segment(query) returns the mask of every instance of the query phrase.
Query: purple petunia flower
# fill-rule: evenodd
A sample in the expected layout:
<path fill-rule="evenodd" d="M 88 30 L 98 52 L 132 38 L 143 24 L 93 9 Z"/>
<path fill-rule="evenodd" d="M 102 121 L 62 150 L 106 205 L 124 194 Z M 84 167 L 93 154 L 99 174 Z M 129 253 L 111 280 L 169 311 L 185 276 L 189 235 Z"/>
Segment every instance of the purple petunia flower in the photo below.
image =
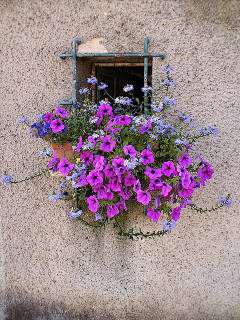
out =
<path fill-rule="evenodd" d="M 91 186 L 97 185 L 98 184 L 102 184 L 103 180 L 103 176 L 102 172 L 98 172 L 94 170 L 91 170 L 86 179 L 87 179 L 87 180 Z"/>
<path fill-rule="evenodd" d="M 125 125 L 128 126 L 131 122 L 132 121 L 129 117 L 125 115 L 120 115 L 122 116 L 118 116 L 118 125 L 123 126 L 121 125 Z"/>
<path fill-rule="evenodd" d="M 60 109 L 57 105 L 55 108 L 55 113 L 63 118 L 67 117 L 65 116 L 69 116 L 71 115 L 67 113 L 65 109 L 61 108 Z"/>
<path fill-rule="evenodd" d="M 160 211 L 150 208 L 148 208 L 147 211 L 147 216 L 155 222 L 157 222 L 159 219 L 161 215 Z"/>
<path fill-rule="evenodd" d="M 167 161 L 169 162 L 164 162 L 162 166 L 162 172 L 165 176 L 169 177 L 175 170 L 174 163 L 171 161 Z"/>
<path fill-rule="evenodd" d="M 185 153 L 183 153 L 181 158 L 180 156 L 177 160 L 181 166 L 183 166 L 187 168 L 188 167 L 189 167 L 192 161 L 192 159 L 189 159 L 189 155 Z"/>
<path fill-rule="evenodd" d="M 106 104 L 102 104 L 99 108 L 97 113 L 96 116 L 101 118 L 101 117 L 109 115 L 110 116 L 114 115 L 113 114 L 112 110 L 113 110 L 111 106 Z"/>
<path fill-rule="evenodd" d="M 133 188 L 134 192 L 136 192 L 137 193 L 140 189 L 141 191 L 141 184 L 139 180 L 137 180 L 134 184 Z"/>
<path fill-rule="evenodd" d="M 165 196 L 163 197 L 167 197 L 169 193 L 172 189 L 172 187 L 165 182 L 160 182 L 159 184 L 161 188 L 162 189 L 161 194 Z"/>
<path fill-rule="evenodd" d="M 50 168 L 57 162 L 57 158 L 58 152 L 56 152 L 53 156 L 53 157 L 51 161 L 49 161 L 48 166 Z"/>
<path fill-rule="evenodd" d="M 144 205 L 148 205 L 148 204 L 151 200 L 151 194 L 146 191 L 148 190 L 144 191 L 141 190 L 137 191 L 137 201 L 143 204 Z"/>
<path fill-rule="evenodd" d="M 197 156 L 200 160 L 202 164 L 204 164 L 209 167 L 212 167 L 212 165 L 202 159 L 199 154 Z"/>
<path fill-rule="evenodd" d="M 116 144 L 116 142 L 112 140 L 111 141 L 111 137 L 110 135 L 106 135 L 106 136 L 102 138 L 102 142 L 103 142 L 100 146 L 99 148 L 101 148 L 99 149 L 107 152 L 111 152 L 114 148 Z"/>
<path fill-rule="evenodd" d="M 171 215 L 172 219 L 176 222 L 180 217 L 181 207 L 177 207 L 173 209 L 172 210 L 172 211 L 170 215 Z"/>
<path fill-rule="evenodd" d="M 79 136 L 79 141 L 78 145 L 75 150 L 75 152 L 80 152 L 80 150 L 83 144 L 82 141 L 82 136 Z"/>
<path fill-rule="evenodd" d="M 125 185 L 127 186 L 131 186 L 130 187 L 134 184 L 135 184 L 136 180 L 135 176 L 131 174 L 130 174 L 126 176 L 125 175 L 124 182 L 125 180 Z"/>
<path fill-rule="evenodd" d="M 69 172 L 73 169 L 74 165 L 75 164 L 73 164 L 69 162 L 68 162 L 66 158 L 62 158 L 60 161 L 59 165 L 58 163 L 58 168 L 61 173 L 66 176 L 67 176 Z"/>
<path fill-rule="evenodd" d="M 53 133 L 57 133 L 65 129 L 65 127 L 61 120 L 60 119 L 56 119 L 56 120 L 51 121 L 50 126 L 53 132 Z"/>
<path fill-rule="evenodd" d="M 178 191 L 180 199 L 181 198 L 190 198 L 193 192 L 194 192 L 194 188 L 193 190 L 190 186 L 189 188 L 183 188 L 183 189 Z"/>
<path fill-rule="evenodd" d="M 87 165 L 91 162 L 93 161 L 93 154 L 90 152 L 84 152 L 82 153 L 80 158 L 82 162 L 86 165 Z"/>
<path fill-rule="evenodd" d="M 105 174 L 107 178 L 109 178 L 113 177 L 115 173 L 114 174 L 114 169 L 115 168 L 111 167 L 108 163 L 103 171 Z"/>
<path fill-rule="evenodd" d="M 133 146 L 131 145 L 125 145 L 124 148 L 124 153 L 125 155 L 129 155 L 131 158 L 135 158 L 137 154 L 137 152 Z"/>
<path fill-rule="evenodd" d="M 107 213 L 108 217 L 112 218 L 116 215 L 119 214 L 119 210 L 117 206 L 115 205 L 117 204 L 113 204 L 113 205 L 108 206 Z"/>
<path fill-rule="evenodd" d="M 155 178 L 160 177 L 162 176 L 162 172 L 161 168 L 155 169 L 156 168 L 151 168 L 148 166 L 146 166 L 146 170 L 145 173 L 144 171 L 145 175 L 149 176 L 150 179 L 154 179 Z"/>
<path fill-rule="evenodd" d="M 94 213 L 96 213 L 98 209 L 99 203 L 99 202 L 96 197 L 97 196 L 93 195 L 88 198 L 87 199 L 88 204 L 89 202 L 89 207 L 88 205 L 89 210 L 93 212 Z"/>
<path fill-rule="evenodd" d="M 205 181 L 209 179 L 211 179 L 212 175 L 215 172 L 210 168 L 212 167 L 207 166 L 202 169 L 198 169 L 198 177 L 201 177 L 201 182 L 200 182 L 204 187 L 205 185 Z"/>
<path fill-rule="evenodd" d="M 154 154 L 150 151 L 148 149 L 144 149 L 141 154 L 140 158 L 142 158 L 142 164 L 146 165 L 146 164 L 150 163 L 154 163 Z"/>

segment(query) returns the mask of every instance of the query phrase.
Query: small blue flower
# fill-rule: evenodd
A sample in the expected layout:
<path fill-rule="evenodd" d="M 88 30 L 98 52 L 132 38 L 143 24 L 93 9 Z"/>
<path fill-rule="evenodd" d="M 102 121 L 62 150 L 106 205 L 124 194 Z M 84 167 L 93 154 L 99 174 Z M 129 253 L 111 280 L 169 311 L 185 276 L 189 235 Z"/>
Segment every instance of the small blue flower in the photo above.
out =
<path fill-rule="evenodd" d="M 87 78 L 87 83 L 89 83 L 95 85 L 98 81 L 96 77 L 90 77 L 92 78 Z"/>
<path fill-rule="evenodd" d="M 46 155 L 53 155 L 53 152 L 51 148 L 47 148 L 46 151 Z"/>
<path fill-rule="evenodd" d="M 176 100 L 173 98 L 166 97 L 164 98 L 164 102 L 165 102 L 170 105 L 175 105 L 176 104 Z"/>
<path fill-rule="evenodd" d="M 20 118 L 18 119 L 18 123 L 28 122 L 29 121 L 28 117 L 24 116 L 26 117 Z"/>
<path fill-rule="evenodd" d="M 215 126 L 209 126 L 208 129 L 209 132 L 213 134 L 213 136 L 216 136 L 217 135 L 219 131 L 218 130 Z"/>
<path fill-rule="evenodd" d="M 70 212 L 70 215 L 72 219 L 75 219 L 81 215 L 83 211 L 81 210 L 79 210 L 75 211 L 77 212 L 73 211 L 73 207 Z"/>
<path fill-rule="evenodd" d="M 162 71 L 164 72 L 168 72 L 173 70 L 173 67 L 169 65 L 165 66 L 162 66 Z"/>
<path fill-rule="evenodd" d="M 61 198 L 61 193 L 59 190 L 56 194 L 54 191 L 51 195 L 50 193 L 49 199 L 52 200 L 56 200 Z"/>
<path fill-rule="evenodd" d="M 36 116 L 38 117 L 37 118 L 40 120 L 46 120 L 44 118 L 45 114 L 40 114 Z"/>
<path fill-rule="evenodd" d="M 6 184 L 7 186 L 8 184 L 9 183 L 10 183 L 12 179 L 12 175 L 8 173 L 8 174 L 3 175 L 1 178 L 2 182 Z"/>
<path fill-rule="evenodd" d="M 167 78 L 166 80 L 165 78 L 165 83 L 170 86 L 172 85 L 173 87 L 175 85 L 175 81 Z"/>
<path fill-rule="evenodd" d="M 163 223 L 163 230 L 165 231 L 169 231 L 174 228 L 175 228 L 176 224 L 177 223 L 173 220 L 170 221 L 167 219 L 168 220 L 164 220 Z"/>
<path fill-rule="evenodd" d="M 46 152 L 44 151 L 40 151 L 40 156 L 42 157 L 46 156 Z"/>
<path fill-rule="evenodd" d="M 96 221 L 101 220 L 102 220 L 105 218 L 97 212 L 95 214 L 95 219 Z"/>
<path fill-rule="evenodd" d="M 98 86 L 98 90 L 102 90 L 108 87 L 108 85 L 104 83 L 102 83 Z"/>
<path fill-rule="evenodd" d="M 123 88 L 123 90 L 124 92 L 128 92 L 134 89 L 133 85 L 129 85 L 129 84 Z"/>
<path fill-rule="evenodd" d="M 153 90 L 151 86 L 145 86 L 142 88 L 141 89 L 143 93 L 148 93 L 148 92 Z"/>
<path fill-rule="evenodd" d="M 80 95 L 84 94 L 89 92 L 89 89 L 87 88 L 83 88 L 79 90 Z"/>
<path fill-rule="evenodd" d="M 228 207 L 232 204 L 233 201 L 229 199 L 226 199 L 225 197 L 223 198 L 222 198 L 220 202 L 222 202 L 220 203 Z"/>
<path fill-rule="evenodd" d="M 59 190 L 63 189 L 67 184 L 67 182 L 65 179 L 58 187 Z"/>

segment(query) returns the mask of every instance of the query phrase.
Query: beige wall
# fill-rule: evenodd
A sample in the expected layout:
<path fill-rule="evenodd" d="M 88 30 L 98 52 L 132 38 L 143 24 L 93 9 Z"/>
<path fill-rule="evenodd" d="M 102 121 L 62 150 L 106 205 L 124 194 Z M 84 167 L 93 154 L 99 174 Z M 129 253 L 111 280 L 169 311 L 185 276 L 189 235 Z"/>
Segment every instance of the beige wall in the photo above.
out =
<path fill-rule="evenodd" d="M 95 37 L 103 37 L 105 46 L 109 52 L 143 52 L 143 38 L 150 38 L 149 52 L 166 52 L 165 64 L 170 62 L 175 68 L 173 74 L 177 84 L 174 93 L 177 100 L 176 113 L 185 112 L 196 120 L 198 128 L 215 123 L 220 131 L 218 136 L 199 142 L 197 146 L 202 157 L 214 165 L 214 176 L 205 189 L 197 191 L 193 201 L 201 206 L 216 204 L 225 195 L 230 192 L 234 201 L 231 208 L 201 215 L 187 210 L 177 224 L 177 228 L 168 236 L 152 240 L 132 241 L 120 239 L 109 226 L 104 231 L 94 231 L 69 218 L 69 203 L 50 202 L 48 196 L 58 185 L 58 179 L 46 177 L 18 185 L 1 186 L 0 265 L 0 283 L 1 295 L 0 319 L 35 319 L 40 320 L 71 319 L 222 319 L 239 319 L 239 254 L 237 245 L 239 241 L 239 79 L 239 44 L 240 6 L 238 0 L 222 1 L 186 1 L 98 0 L 64 1 L 2 0 L 0 4 L 1 12 L 1 80 L 1 159 L 2 175 L 5 169 L 12 173 L 16 180 L 37 172 L 41 167 L 38 161 L 38 154 L 46 143 L 31 140 L 25 127 L 17 124 L 18 117 L 25 115 L 34 120 L 35 115 L 47 110 L 63 100 L 72 100 L 72 59 L 60 60 L 59 53 L 71 53 L 73 40 L 79 39 L 85 42 Z M 146 230 L 155 228 L 143 215 L 140 207 L 133 207 L 129 218 L 136 226 L 135 215 Z M 153 80 L 155 87 L 163 76 L 160 70 L 163 62 L 155 58 L 153 66 Z M 161 223 L 157 223 L 155 227 L 161 229 Z"/>

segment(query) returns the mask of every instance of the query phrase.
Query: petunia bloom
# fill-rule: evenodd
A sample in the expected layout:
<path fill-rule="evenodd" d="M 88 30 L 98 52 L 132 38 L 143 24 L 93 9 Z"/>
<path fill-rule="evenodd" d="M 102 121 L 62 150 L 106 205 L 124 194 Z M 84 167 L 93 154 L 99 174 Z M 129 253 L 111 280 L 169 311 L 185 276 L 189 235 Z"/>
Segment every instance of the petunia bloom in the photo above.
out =
<path fill-rule="evenodd" d="M 180 156 L 177 160 L 181 166 L 183 166 L 187 168 L 188 167 L 189 167 L 192 161 L 193 160 L 188 158 L 189 156 L 188 154 L 184 153 L 183 153 L 181 158 Z"/>
<path fill-rule="evenodd" d="M 165 176 L 169 177 L 175 170 L 174 163 L 171 161 L 166 161 L 168 162 L 164 162 L 162 166 L 162 172 Z"/>
<path fill-rule="evenodd" d="M 112 218 L 119 213 L 119 210 L 117 206 L 115 205 L 117 204 L 113 204 L 113 205 L 108 206 L 107 213 L 108 217 Z"/>
<path fill-rule="evenodd" d="M 80 158 L 82 162 L 86 165 L 87 165 L 91 162 L 93 161 L 93 154 L 90 152 L 84 152 L 81 154 L 81 158 Z"/>
<path fill-rule="evenodd" d="M 67 117 L 65 116 L 69 116 L 71 115 L 67 113 L 65 109 L 61 108 L 60 108 L 57 106 L 56 105 L 55 112 L 55 113 L 63 118 Z"/>
<path fill-rule="evenodd" d="M 102 172 L 98 172 L 94 170 L 91 170 L 86 179 L 87 179 L 87 180 L 91 186 L 97 185 L 98 184 L 102 184 L 103 180 L 103 176 Z"/>
<path fill-rule="evenodd" d="M 129 155 L 131 158 L 135 158 L 137 154 L 137 152 L 133 146 L 131 145 L 125 145 L 124 148 L 124 153 L 125 155 Z"/>
<path fill-rule="evenodd" d="M 110 135 L 106 135 L 106 136 L 102 138 L 102 143 L 99 148 L 101 148 L 99 149 L 107 152 L 111 152 L 114 148 L 116 144 L 117 143 L 113 140 L 111 140 L 111 136 Z"/>
<path fill-rule="evenodd" d="M 141 190 L 137 191 L 137 201 L 143 204 L 144 205 L 148 205 L 148 204 L 151 200 L 151 194 L 146 191 L 148 190 L 144 191 Z"/>
<path fill-rule="evenodd" d="M 73 169 L 74 165 L 75 164 L 73 164 L 69 162 L 68 162 L 66 158 L 62 158 L 64 159 L 61 159 L 59 164 L 58 165 L 59 170 L 63 175 L 67 176 L 69 172 Z"/>
<path fill-rule="evenodd" d="M 140 158 L 142 159 L 142 164 L 146 165 L 146 164 L 150 163 L 154 163 L 154 154 L 150 151 L 148 149 L 144 149 L 141 154 Z"/>
<path fill-rule="evenodd" d="M 60 119 L 56 119 L 56 120 L 51 121 L 50 126 L 53 132 L 53 133 L 57 133 L 65 129 L 65 127 L 61 120 Z"/>
<path fill-rule="evenodd" d="M 99 202 L 96 197 L 97 196 L 93 195 L 88 198 L 87 199 L 88 204 L 89 202 L 89 207 L 88 205 L 89 210 L 93 212 L 94 213 L 96 213 L 98 209 L 99 203 Z"/>
<path fill-rule="evenodd" d="M 170 215 L 171 215 L 172 219 L 176 222 L 180 217 L 181 207 L 177 207 L 173 209 L 172 210 L 172 211 Z"/>
<path fill-rule="evenodd" d="M 147 216 L 155 222 L 157 222 L 159 219 L 161 215 L 160 211 L 152 209 L 153 208 L 148 208 L 147 211 Z"/>
<path fill-rule="evenodd" d="M 53 115 L 52 113 L 46 113 L 44 119 L 45 117 L 45 121 L 48 123 L 52 121 Z"/>

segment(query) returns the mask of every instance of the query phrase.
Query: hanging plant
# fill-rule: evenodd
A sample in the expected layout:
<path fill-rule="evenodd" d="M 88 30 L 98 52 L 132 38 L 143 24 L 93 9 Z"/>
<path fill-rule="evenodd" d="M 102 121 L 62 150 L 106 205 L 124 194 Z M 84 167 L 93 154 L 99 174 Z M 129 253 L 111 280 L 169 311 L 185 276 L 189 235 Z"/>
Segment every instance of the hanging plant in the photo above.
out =
<path fill-rule="evenodd" d="M 91 88 L 83 88 L 78 92 L 85 97 L 82 106 L 79 102 L 74 113 L 69 113 L 63 108 L 57 107 L 53 110 L 39 116 L 39 120 L 30 126 L 30 134 L 33 138 L 40 137 L 61 147 L 54 154 L 49 147 L 41 152 L 42 157 L 47 156 L 52 158 L 47 165 L 49 171 L 62 173 L 63 180 L 56 191 L 49 196 L 50 200 L 73 200 L 74 205 L 70 211 L 71 218 L 80 220 L 91 227 L 100 228 L 113 219 L 113 226 L 120 229 L 118 234 L 132 239 L 136 236 L 140 238 L 158 236 L 168 233 L 174 228 L 184 209 L 188 206 L 200 213 L 216 210 L 224 205 L 231 205 L 230 195 L 222 199 L 218 207 L 204 210 L 192 203 L 192 196 L 199 188 L 204 187 L 214 172 L 211 164 L 205 161 L 197 153 L 197 163 L 193 162 L 194 142 L 199 139 L 211 135 L 215 135 L 219 132 L 215 126 L 200 129 L 199 134 L 191 136 L 184 133 L 184 129 L 196 125 L 187 115 L 183 114 L 176 116 L 173 126 L 168 119 L 168 109 L 177 103 L 170 93 L 170 88 L 176 84 L 170 75 L 172 67 L 168 65 L 161 70 L 167 74 L 165 84 L 156 90 L 160 92 L 165 89 L 163 100 L 155 100 L 152 88 L 148 86 L 142 88 L 143 93 L 152 101 L 150 108 L 146 108 L 146 104 L 133 97 L 134 84 L 125 86 L 123 90 L 128 96 L 113 99 L 106 90 L 107 85 L 102 83 L 98 85 L 98 90 L 104 90 L 108 98 L 98 104 L 90 102 L 89 95 L 92 86 L 97 85 L 96 77 L 87 78 Z M 125 213 L 128 209 L 128 200 L 135 201 L 145 206 L 145 213 L 154 223 L 163 218 L 163 230 L 143 233 L 141 229 L 136 232 L 132 229 L 127 231 L 120 224 L 120 216 L 124 217 Z M 6 184 L 15 182 L 10 174 L 5 173 L 1 180 Z M 83 201 L 88 207 L 88 213 L 84 212 L 82 206 Z M 28 123 L 28 117 L 23 117 L 18 121 Z M 94 219 L 86 220 L 89 215 L 89 211 Z M 39 176 L 39 174 L 21 181 Z"/>

